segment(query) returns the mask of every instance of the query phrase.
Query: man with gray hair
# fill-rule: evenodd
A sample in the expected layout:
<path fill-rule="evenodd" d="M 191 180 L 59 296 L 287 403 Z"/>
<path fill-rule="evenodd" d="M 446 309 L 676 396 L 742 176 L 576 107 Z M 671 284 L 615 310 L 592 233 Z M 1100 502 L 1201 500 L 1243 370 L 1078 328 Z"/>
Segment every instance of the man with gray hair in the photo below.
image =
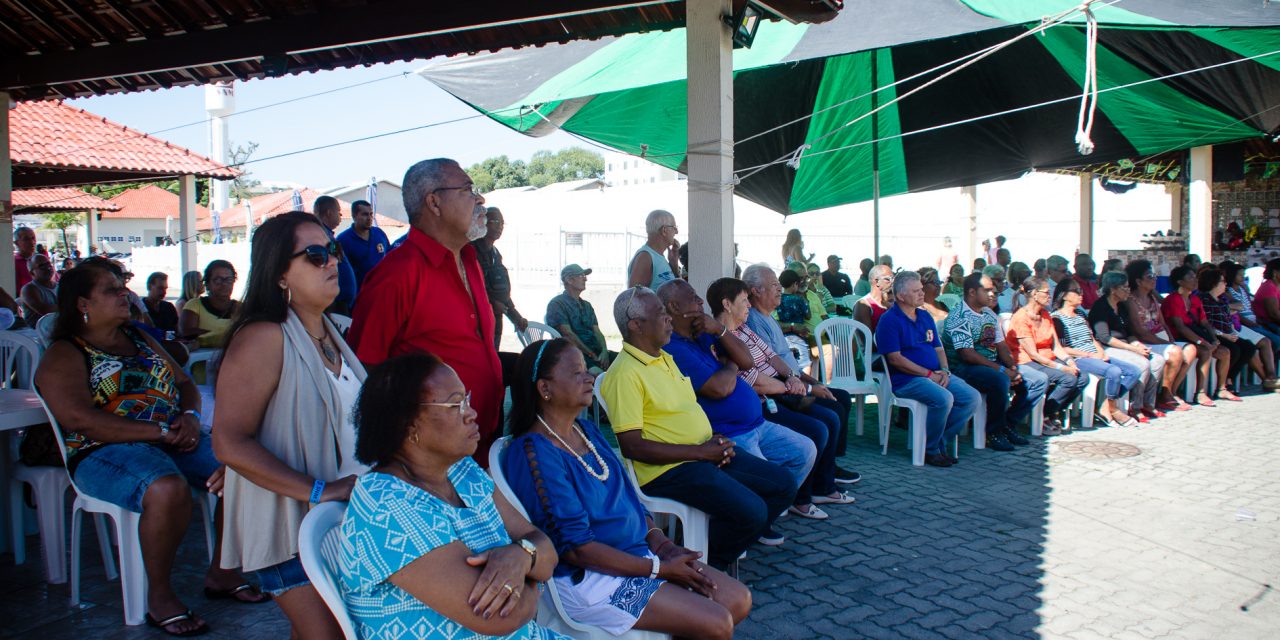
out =
<path fill-rule="evenodd" d="M 868 275 L 871 290 L 854 304 L 854 319 L 863 324 L 874 331 L 880 318 L 887 310 L 891 303 L 890 291 L 894 278 L 892 267 L 885 265 L 877 265 L 871 269 Z"/>
<path fill-rule="evenodd" d="M 429 351 L 454 369 L 471 395 L 481 439 L 473 459 L 487 467 L 489 446 L 499 435 L 504 390 L 501 364 L 493 341 L 495 325 L 482 270 L 470 241 L 485 235 L 486 201 L 474 189 L 473 181 L 454 160 L 441 158 L 418 162 L 407 171 L 403 181 L 402 193 L 411 228 L 403 245 L 390 253 L 367 274 L 358 298 L 347 340 L 356 356 L 369 367 L 397 355 Z"/>
<path fill-rule="evenodd" d="M 875 340 L 880 353 L 884 355 L 894 395 L 922 402 L 927 407 L 924 463 L 933 466 L 948 467 L 957 463 L 958 459 L 946 453 L 946 443 L 960 433 L 976 409 L 981 396 L 962 379 L 951 375 L 939 333 L 932 317 L 919 309 L 924 304 L 924 291 L 918 273 L 904 270 L 896 275 L 893 285 L 895 303 L 880 319 L 875 332 Z"/>
<path fill-rule="evenodd" d="M 648 238 L 645 244 L 636 252 L 628 266 L 628 287 L 644 286 L 654 291 L 664 283 L 677 279 L 676 267 L 679 263 L 679 252 L 680 244 L 676 237 L 679 231 L 674 216 L 665 210 L 654 210 L 647 215 L 645 225 Z"/>
<path fill-rule="evenodd" d="M 20 292 L 23 287 L 33 279 L 29 269 L 29 261 L 35 253 L 36 239 L 34 230 L 28 227 L 19 227 L 13 233 L 13 240 L 15 248 L 14 260 L 16 279 L 15 291 Z"/>
<path fill-rule="evenodd" d="M 714 432 L 710 420 L 698 402 L 695 390 L 670 354 L 665 351 L 673 332 L 672 318 L 655 293 L 644 287 L 632 287 L 621 293 L 614 303 L 614 315 L 624 340 L 622 351 L 601 382 L 600 393 L 608 412 L 622 454 L 633 461 L 636 479 L 648 495 L 673 499 L 708 513 L 710 521 L 708 564 L 725 569 L 754 542 L 761 538 L 780 514 L 792 503 L 797 487 L 792 475 L 781 467 L 737 448 L 730 436 Z M 736 369 L 727 379 L 736 378 Z"/>
<path fill-rule="evenodd" d="M 1057 283 L 1066 278 L 1072 277 L 1068 267 L 1068 262 L 1066 258 L 1056 254 L 1048 257 L 1045 262 L 1045 276 L 1054 283 L 1055 287 Z"/>

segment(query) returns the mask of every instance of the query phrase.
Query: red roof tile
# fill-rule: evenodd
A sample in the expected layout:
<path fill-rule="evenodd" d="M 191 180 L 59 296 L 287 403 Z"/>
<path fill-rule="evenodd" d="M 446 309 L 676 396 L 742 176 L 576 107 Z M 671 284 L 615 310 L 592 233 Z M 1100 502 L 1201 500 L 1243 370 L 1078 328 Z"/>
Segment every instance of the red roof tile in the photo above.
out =
<path fill-rule="evenodd" d="M 12 202 L 16 213 L 34 213 L 58 211 L 86 211 L 96 209 L 100 211 L 112 211 L 120 207 L 116 204 L 72 187 L 57 187 L 42 189 L 20 189 L 12 192 Z"/>
<path fill-rule="evenodd" d="M 103 214 L 102 219 L 152 219 L 179 218 L 179 196 L 152 183 L 138 188 L 124 191 L 109 200 L 119 206 L 119 210 Z M 210 212 L 207 208 L 196 204 L 196 219 L 209 218 Z"/>
<path fill-rule="evenodd" d="M 184 148 L 113 122 L 89 112 L 55 101 L 21 102 L 10 113 L 10 153 L 16 173 L 24 167 L 116 172 L 141 174 L 148 177 L 184 174 L 225 178 L 235 177 L 237 172 Z"/>

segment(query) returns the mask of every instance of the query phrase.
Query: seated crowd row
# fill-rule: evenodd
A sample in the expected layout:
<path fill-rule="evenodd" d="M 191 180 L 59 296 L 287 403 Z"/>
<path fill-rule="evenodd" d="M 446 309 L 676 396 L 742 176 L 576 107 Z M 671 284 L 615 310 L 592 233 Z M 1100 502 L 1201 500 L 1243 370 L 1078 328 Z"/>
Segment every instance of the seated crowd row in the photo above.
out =
<path fill-rule="evenodd" d="M 259 604 L 272 596 L 301 638 L 340 638 L 339 628 L 298 560 L 298 525 L 313 504 L 346 501 L 339 562 L 345 606 L 363 638 L 414 637 L 555 636 L 533 622 L 544 581 L 553 580 L 567 615 L 615 634 L 635 628 L 681 636 L 728 638 L 752 607 L 750 590 L 725 572 L 753 543 L 783 544 L 771 525 L 784 513 L 819 522 L 829 516 L 821 506 L 852 504 L 855 499 L 838 487 L 861 479 L 835 462 L 845 450 L 852 398 L 801 369 L 774 314 L 784 291 L 772 269 L 759 264 L 710 285 L 705 300 L 683 279 L 622 291 L 612 309 L 624 342 L 599 386 L 622 458 L 585 414 L 597 382 L 586 355 L 571 338 L 530 343 L 504 377 L 479 266 L 470 242 L 484 234 L 485 203 L 456 162 L 437 158 L 412 166 L 402 187 L 412 231 L 363 281 L 346 339 L 324 314 L 338 296 L 337 245 L 316 217 L 299 211 L 271 218 L 253 234 L 247 289 L 226 334 L 211 428 L 202 426 L 201 393 L 156 339 L 134 328 L 121 273 L 98 260 L 65 272 L 57 291 L 58 323 L 35 380 L 63 431 L 69 470 L 79 491 L 141 514 L 140 536 L 148 582 L 147 621 L 176 636 L 204 633 L 209 624 L 185 606 L 171 584 L 172 564 L 192 511 L 190 485 L 219 495 L 218 546 L 205 578 L 206 595 Z M 893 304 L 875 320 L 875 337 L 895 394 L 918 397 L 928 405 L 931 464 L 954 464 L 940 445 L 961 428 L 984 393 L 992 436 L 1025 443 L 1011 428 L 1044 393 L 1046 420 L 1055 420 L 1082 386 L 1081 360 L 1117 361 L 1113 348 L 1142 356 L 1143 374 L 1107 376 L 1109 401 L 1140 387 L 1155 417 L 1163 414 L 1154 399 L 1167 377 L 1154 365 L 1160 345 L 1165 370 L 1200 362 L 1197 345 L 1215 354 L 1219 338 L 1145 343 L 1122 309 L 1130 287 L 1102 279 L 1111 315 L 1091 309 L 1085 329 L 1099 333 L 1095 312 L 1110 331 L 1092 351 L 1073 339 L 1074 361 L 1053 330 L 1048 285 L 1033 278 L 1021 287 L 1029 299 L 1004 332 L 990 307 L 996 294 L 988 276 L 966 277 L 963 306 L 944 322 L 951 346 L 943 348 L 920 275 L 901 271 L 892 282 Z M 647 496 L 673 498 L 708 514 L 707 557 L 669 539 L 641 503 L 637 485 Z M 511 504 L 483 470 L 502 431 L 506 387 L 513 397 L 500 469 L 519 504 Z M 1070 335 L 1080 293 L 1061 286 L 1063 335 Z M 254 572 L 262 590 L 249 586 L 240 571 Z M 1125 415 L 1109 403 L 1112 422 Z M 1182 406 L 1166 394 L 1164 407 Z"/>

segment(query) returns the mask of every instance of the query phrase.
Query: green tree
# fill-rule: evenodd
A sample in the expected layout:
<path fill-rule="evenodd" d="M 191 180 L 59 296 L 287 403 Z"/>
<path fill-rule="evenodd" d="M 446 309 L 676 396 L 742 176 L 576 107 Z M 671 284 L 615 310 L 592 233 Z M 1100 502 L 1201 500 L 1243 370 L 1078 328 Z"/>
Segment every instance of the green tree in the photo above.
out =
<path fill-rule="evenodd" d="M 468 168 L 467 173 L 472 178 L 477 190 L 483 193 L 498 189 L 517 187 L 528 185 L 527 168 L 524 162 L 520 160 L 511 161 L 506 155 L 489 158 Z"/>
<path fill-rule="evenodd" d="M 260 186 L 260 181 L 252 178 L 252 174 L 242 165 L 247 162 L 259 147 L 258 143 L 250 141 L 245 145 L 233 146 L 229 165 L 241 171 L 240 175 L 234 179 L 230 195 L 237 200 L 245 200 L 252 197 L 254 189 Z"/>
<path fill-rule="evenodd" d="M 180 195 L 179 181 L 175 179 L 149 182 L 110 183 L 99 185 L 92 185 L 81 187 L 81 190 L 104 199 L 109 199 L 126 191 L 143 187 L 150 183 L 176 195 Z M 196 202 L 202 206 L 207 206 L 209 197 L 209 179 L 202 179 L 198 178 L 195 182 L 196 186 Z"/>
<path fill-rule="evenodd" d="M 63 238 L 64 252 L 69 255 L 70 251 L 70 246 L 67 237 L 66 228 L 78 226 L 83 223 L 80 213 L 65 212 L 49 213 L 44 217 L 45 221 L 43 226 L 47 228 L 57 230 L 61 232 Z"/>
<path fill-rule="evenodd" d="M 568 181 L 602 177 L 604 170 L 604 160 L 601 154 L 579 147 L 571 147 L 555 152 L 541 150 L 534 153 L 528 164 L 528 184 L 540 188 L 553 183 Z"/>

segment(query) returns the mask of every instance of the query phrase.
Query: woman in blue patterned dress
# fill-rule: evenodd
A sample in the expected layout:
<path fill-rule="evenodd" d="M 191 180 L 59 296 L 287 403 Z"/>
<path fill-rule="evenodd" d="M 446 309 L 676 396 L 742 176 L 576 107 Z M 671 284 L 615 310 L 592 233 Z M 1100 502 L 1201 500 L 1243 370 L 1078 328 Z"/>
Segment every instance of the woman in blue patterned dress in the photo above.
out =
<path fill-rule="evenodd" d="M 471 458 L 479 441 L 476 413 L 470 406 L 470 394 L 452 369 L 430 354 L 413 354 L 390 359 L 369 372 L 356 407 L 356 458 L 374 469 L 357 480 L 342 524 L 341 579 L 346 605 L 362 639 L 437 638 L 455 640 L 493 636 L 537 640 L 557 636 L 533 622 L 537 608 L 540 583 L 550 578 L 558 559 L 550 540 L 495 491 L 494 483 Z"/>
<path fill-rule="evenodd" d="M 619 459 L 594 423 L 576 417 L 592 402 L 593 381 L 581 352 L 565 339 L 534 342 L 521 354 L 512 388 L 510 427 L 513 439 L 503 458 L 503 472 L 535 524 L 549 534 L 562 561 L 555 569 L 555 580 L 563 608 L 572 619 L 620 635 L 634 628 L 670 634 L 679 637 L 732 638 L 734 626 L 749 614 L 752 594 L 740 582 L 699 561 L 700 554 L 675 544 L 653 525 Z"/>

